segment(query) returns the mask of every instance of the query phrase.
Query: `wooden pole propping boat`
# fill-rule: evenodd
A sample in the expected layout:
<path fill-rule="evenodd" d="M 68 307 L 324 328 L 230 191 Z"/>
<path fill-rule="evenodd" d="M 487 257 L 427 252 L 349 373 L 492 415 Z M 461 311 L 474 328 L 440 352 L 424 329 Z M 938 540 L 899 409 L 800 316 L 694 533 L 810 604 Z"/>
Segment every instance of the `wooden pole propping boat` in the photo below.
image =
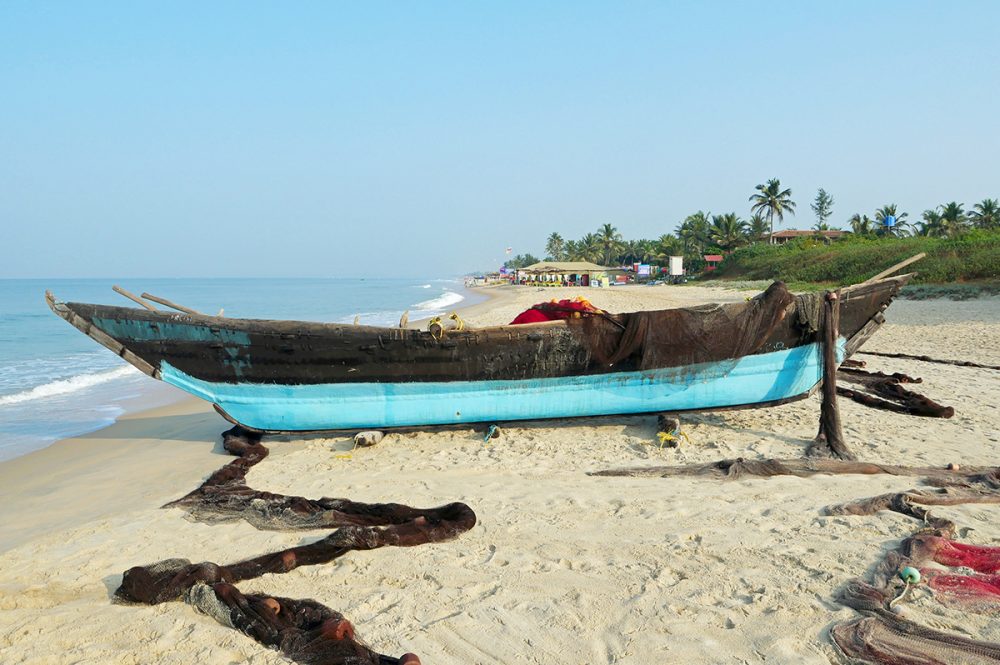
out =
<path fill-rule="evenodd" d="M 840 295 L 838 291 L 829 291 L 824 296 L 822 340 L 823 369 L 821 387 L 822 401 L 819 431 L 807 454 L 814 455 L 828 455 L 844 460 L 856 460 L 855 456 L 847 446 L 843 433 L 837 398 L 837 346 L 840 308 L 839 303 Z"/>

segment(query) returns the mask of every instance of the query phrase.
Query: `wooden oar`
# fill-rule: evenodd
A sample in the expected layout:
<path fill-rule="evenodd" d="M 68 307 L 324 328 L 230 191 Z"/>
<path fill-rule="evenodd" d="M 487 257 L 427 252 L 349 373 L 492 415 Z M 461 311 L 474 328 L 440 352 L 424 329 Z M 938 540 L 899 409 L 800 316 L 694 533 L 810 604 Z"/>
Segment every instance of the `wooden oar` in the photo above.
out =
<path fill-rule="evenodd" d="M 123 296 L 135 302 L 150 311 L 157 311 L 157 308 L 141 299 L 141 298 L 122 288 L 116 285 L 113 285 L 113 290 Z"/>
<path fill-rule="evenodd" d="M 921 252 L 901 262 L 900 262 L 869 279 L 861 283 L 865 284 L 877 281 L 890 275 L 915 262 L 927 256 L 925 252 Z"/>

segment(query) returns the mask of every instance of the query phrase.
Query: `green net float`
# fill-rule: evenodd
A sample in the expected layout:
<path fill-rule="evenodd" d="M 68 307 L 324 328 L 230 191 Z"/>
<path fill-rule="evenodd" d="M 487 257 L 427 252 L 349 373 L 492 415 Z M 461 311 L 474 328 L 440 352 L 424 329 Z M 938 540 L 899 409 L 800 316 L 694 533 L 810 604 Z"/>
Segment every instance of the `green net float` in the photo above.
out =
<path fill-rule="evenodd" d="M 921 575 L 918 569 L 911 566 L 906 566 L 899 573 L 899 577 L 907 584 L 918 584 L 921 579 Z"/>

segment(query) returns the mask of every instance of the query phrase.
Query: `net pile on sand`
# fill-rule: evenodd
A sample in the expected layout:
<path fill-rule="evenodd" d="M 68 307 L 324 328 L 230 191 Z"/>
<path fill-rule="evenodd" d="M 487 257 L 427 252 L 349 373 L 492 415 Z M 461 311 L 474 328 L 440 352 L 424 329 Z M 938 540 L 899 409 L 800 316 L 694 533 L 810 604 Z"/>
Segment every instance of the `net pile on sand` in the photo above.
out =
<path fill-rule="evenodd" d="M 906 601 L 906 568 L 916 568 L 939 601 L 952 608 L 996 616 L 1000 611 L 1000 548 L 956 542 L 956 525 L 949 520 L 933 516 L 929 507 L 972 503 L 1000 504 L 1000 467 L 914 467 L 869 463 L 855 460 L 805 457 L 798 459 L 730 459 L 696 465 L 623 468 L 593 472 L 592 476 L 676 477 L 695 476 L 727 481 L 756 477 L 790 476 L 807 477 L 817 474 L 886 474 L 900 476 L 921 476 L 924 487 L 869 497 L 825 508 L 826 515 L 871 515 L 887 509 L 920 521 L 916 533 L 888 552 L 868 580 L 859 578 L 846 583 L 837 600 L 866 616 L 833 626 L 829 632 L 836 647 L 852 661 L 888 665 L 949 665 L 955 663 L 1000 663 L 1000 646 L 931 628 L 894 612 L 892 607 Z M 862 372 L 856 362 L 852 368 L 842 368 L 837 377 L 857 386 L 848 390 L 865 395 L 859 403 L 904 414 L 937 417 L 952 417 L 954 410 L 903 388 L 899 384 L 921 382 L 905 375 Z M 960 569 L 952 572 L 930 567 L 931 562 Z"/>
<path fill-rule="evenodd" d="M 353 626 L 343 615 L 315 601 L 241 593 L 234 583 L 270 573 L 285 573 L 300 566 L 327 563 L 354 550 L 369 550 L 387 546 L 406 547 L 449 540 L 471 529 L 477 521 L 473 510 L 461 502 L 424 510 L 397 504 L 368 504 L 333 498 L 310 499 L 255 491 L 244 483 L 247 471 L 266 457 L 269 451 L 260 442 L 260 437 L 235 427 L 224 434 L 224 448 L 238 458 L 212 475 L 199 489 L 168 505 L 186 509 L 196 521 L 216 522 L 243 519 L 259 529 L 285 530 L 339 527 L 332 534 L 316 542 L 223 565 L 210 562 L 193 563 L 186 559 L 171 559 L 127 570 L 115 595 L 118 601 L 147 604 L 184 600 L 227 626 L 233 627 L 269 647 L 276 648 L 296 663 L 311 665 L 386 664 L 415 665 L 421 661 L 412 653 L 396 658 L 375 652 L 356 636 Z"/>

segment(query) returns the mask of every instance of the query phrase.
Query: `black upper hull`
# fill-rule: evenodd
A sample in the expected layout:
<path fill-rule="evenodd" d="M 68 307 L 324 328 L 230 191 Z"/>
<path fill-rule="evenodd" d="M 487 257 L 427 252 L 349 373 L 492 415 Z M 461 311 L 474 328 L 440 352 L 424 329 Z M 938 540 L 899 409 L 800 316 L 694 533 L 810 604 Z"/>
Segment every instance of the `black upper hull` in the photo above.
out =
<path fill-rule="evenodd" d="M 164 362 L 189 375 L 209 382 L 303 384 L 370 382 L 468 381 L 576 376 L 690 365 L 793 347 L 817 341 L 815 319 L 822 293 L 792 295 L 778 282 L 760 296 L 745 303 L 644 312 L 534 324 L 446 331 L 440 338 L 420 330 L 287 321 L 224 318 L 90 304 L 49 302 L 55 312 L 153 377 Z M 839 334 L 849 339 L 865 334 L 910 276 L 901 276 L 842 290 Z"/>

